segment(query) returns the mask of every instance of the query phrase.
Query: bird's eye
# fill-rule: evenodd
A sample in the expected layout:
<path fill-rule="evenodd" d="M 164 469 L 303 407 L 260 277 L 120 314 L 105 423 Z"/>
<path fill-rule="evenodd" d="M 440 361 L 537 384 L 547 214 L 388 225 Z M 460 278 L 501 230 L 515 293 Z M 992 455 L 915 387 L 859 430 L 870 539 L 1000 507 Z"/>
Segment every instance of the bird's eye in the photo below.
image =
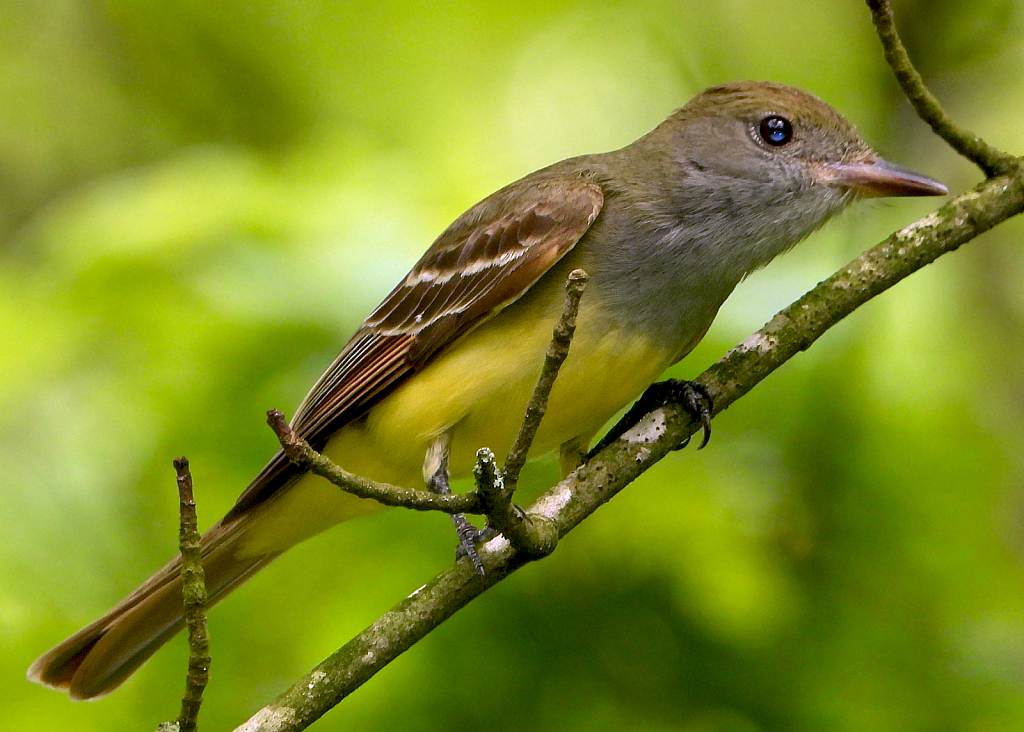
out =
<path fill-rule="evenodd" d="M 761 120 L 758 127 L 758 131 L 760 136 L 765 143 L 771 146 L 778 147 L 786 144 L 791 141 L 793 134 L 793 129 L 791 123 L 786 118 L 776 115 L 770 115 Z"/>

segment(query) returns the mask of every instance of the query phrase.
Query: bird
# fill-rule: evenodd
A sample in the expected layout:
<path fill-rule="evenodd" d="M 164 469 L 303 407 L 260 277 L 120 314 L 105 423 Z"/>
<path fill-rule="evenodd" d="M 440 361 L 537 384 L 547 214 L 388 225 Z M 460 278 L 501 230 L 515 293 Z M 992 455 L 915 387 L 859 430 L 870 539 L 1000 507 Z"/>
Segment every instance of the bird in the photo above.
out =
<path fill-rule="evenodd" d="M 839 112 L 808 92 L 773 82 L 734 82 L 706 88 L 646 135 L 618 150 L 569 158 L 534 172 L 484 198 L 456 219 L 362 324 L 309 392 L 293 416 L 292 428 L 313 447 L 350 472 L 403 487 L 422 487 L 446 463 L 453 478 L 470 474 L 480 446 L 506 454 L 514 441 L 564 300 L 563 286 L 570 271 L 581 268 L 590 276 L 571 348 L 553 389 L 530 456 L 560 451 L 563 473 L 579 464 L 601 426 L 698 345 L 727 297 L 744 278 L 797 244 L 855 200 L 872 197 L 945 195 L 943 184 L 883 159 Z M 256 476 L 226 515 L 201 537 L 202 557 L 211 606 L 294 545 L 343 521 L 380 511 L 380 504 L 344 493 L 321 478 L 297 468 L 279 450 Z M 40 657 L 28 670 L 29 679 L 64 691 L 74 700 L 100 697 L 114 690 L 183 627 L 179 558 L 174 559 L 106 614 Z"/>

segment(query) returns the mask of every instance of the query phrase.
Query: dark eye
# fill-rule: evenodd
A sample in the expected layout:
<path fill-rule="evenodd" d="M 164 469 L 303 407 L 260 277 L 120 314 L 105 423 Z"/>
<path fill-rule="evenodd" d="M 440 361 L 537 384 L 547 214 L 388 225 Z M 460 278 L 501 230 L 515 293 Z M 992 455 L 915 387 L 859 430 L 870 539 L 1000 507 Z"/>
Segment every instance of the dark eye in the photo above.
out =
<path fill-rule="evenodd" d="M 777 147 L 784 145 L 791 141 L 793 133 L 792 125 L 788 120 L 783 117 L 775 115 L 770 115 L 761 120 L 758 129 L 759 134 L 763 141 L 769 145 Z"/>

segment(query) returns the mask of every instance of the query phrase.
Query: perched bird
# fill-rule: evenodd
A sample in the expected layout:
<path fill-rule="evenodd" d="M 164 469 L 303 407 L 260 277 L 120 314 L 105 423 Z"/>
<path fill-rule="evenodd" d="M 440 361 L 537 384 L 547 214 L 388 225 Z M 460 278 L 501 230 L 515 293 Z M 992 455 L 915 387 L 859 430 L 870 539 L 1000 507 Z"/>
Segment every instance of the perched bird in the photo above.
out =
<path fill-rule="evenodd" d="M 797 89 L 773 83 L 741 82 L 708 88 L 650 132 L 621 150 L 567 159 L 526 176 L 480 201 L 448 227 L 385 300 L 367 319 L 303 400 L 291 424 L 311 445 L 351 472 L 402 486 L 420 488 L 446 459 L 454 477 L 470 473 L 478 447 L 490 446 L 501 458 L 514 440 L 564 300 L 563 285 L 570 271 L 580 267 L 590 275 L 570 353 L 554 386 L 532 454 L 561 449 L 564 469 L 576 466 L 599 427 L 700 342 L 726 298 L 743 278 L 789 249 L 859 197 L 945 195 L 942 184 L 879 158 L 846 119 L 818 98 Z M 279 451 L 246 489 L 230 512 L 202 536 L 202 553 L 211 603 L 219 600 L 295 544 L 345 520 L 379 510 L 377 503 L 352 497 L 318 477 L 298 470 Z M 183 626 L 179 562 L 176 558 L 107 614 L 39 658 L 29 670 L 29 678 L 83 700 L 111 692 Z"/>

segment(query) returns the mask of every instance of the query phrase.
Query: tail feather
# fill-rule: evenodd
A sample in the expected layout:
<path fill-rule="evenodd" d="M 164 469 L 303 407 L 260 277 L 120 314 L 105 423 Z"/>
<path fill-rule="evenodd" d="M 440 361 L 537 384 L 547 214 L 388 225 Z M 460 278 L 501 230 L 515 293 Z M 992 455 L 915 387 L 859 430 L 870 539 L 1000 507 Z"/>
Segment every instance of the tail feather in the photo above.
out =
<path fill-rule="evenodd" d="M 286 549 L 344 520 L 381 510 L 381 504 L 347 494 L 312 474 L 270 474 L 271 464 L 244 493 L 235 508 L 201 537 L 201 552 L 210 607 L 278 557 Z M 183 627 L 183 603 L 180 574 L 181 560 L 176 557 L 110 612 L 37 659 L 27 672 L 31 680 L 67 692 L 72 699 L 91 699 L 113 691 Z M 268 480 L 284 481 L 270 494 L 250 500 L 247 496 Z"/>
<path fill-rule="evenodd" d="M 114 690 L 184 626 L 180 572 L 182 562 L 179 557 L 171 561 L 128 597 L 106 614 L 36 660 L 28 670 L 29 679 L 50 687 L 67 691 L 71 699 L 82 700 L 102 696 Z M 235 558 L 235 543 L 241 533 L 236 522 L 229 527 L 219 523 L 202 536 L 203 562 L 210 607 L 280 555 L 275 553 L 255 557 Z"/>

